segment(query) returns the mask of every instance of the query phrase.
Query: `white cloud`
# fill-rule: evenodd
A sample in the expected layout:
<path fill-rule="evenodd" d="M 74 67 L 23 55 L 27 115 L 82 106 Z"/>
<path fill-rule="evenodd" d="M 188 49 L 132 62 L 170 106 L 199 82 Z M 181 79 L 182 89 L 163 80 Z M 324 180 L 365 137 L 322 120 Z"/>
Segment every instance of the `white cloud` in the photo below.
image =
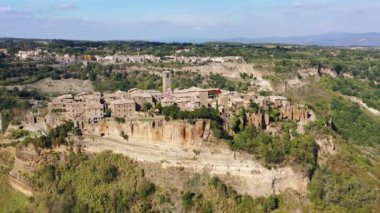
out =
<path fill-rule="evenodd" d="M 70 10 L 77 9 L 77 7 L 75 5 L 67 3 L 60 3 L 62 4 L 57 4 L 52 6 L 53 9 L 62 10 Z"/>
<path fill-rule="evenodd" d="M 10 7 L 0 7 L 0 13 L 14 13 L 17 12 Z"/>
<path fill-rule="evenodd" d="M 308 2 L 310 3 L 300 2 L 293 2 L 289 8 L 291 9 L 306 10 L 320 10 L 325 8 L 329 5 L 322 3 L 316 3 Z"/>

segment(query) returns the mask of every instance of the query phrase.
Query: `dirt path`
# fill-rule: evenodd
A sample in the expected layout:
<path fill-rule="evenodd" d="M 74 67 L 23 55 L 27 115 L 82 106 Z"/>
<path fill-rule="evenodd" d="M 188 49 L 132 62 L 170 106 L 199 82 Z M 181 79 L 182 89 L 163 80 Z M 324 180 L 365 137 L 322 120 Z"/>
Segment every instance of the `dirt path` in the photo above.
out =
<path fill-rule="evenodd" d="M 349 97 L 351 101 L 352 101 L 358 104 L 362 107 L 369 111 L 372 114 L 378 116 L 380 116 L 380 111 L 370 107 L 365 103 L 361 100 L 359 98 L 350 96 L 345 96 L 348 97 Z"/>
<path fill-rule="evenodd" d="M 252 160 L 252 156 L 232 152 L 228 149 L 221 147 L 190 147 L 179 144 L 165 143 L 142 142 L 135 140 L 126 141 L 122 139 L 104 138 L 98 136 L 86 135 L 84 140 L 80 142 L 84 147 L 86 151 L 93 152 L 99 152 L 107 150 L 123 154 L 137 161 L 144 162 L 161 163 L 163 168 L 174 167 L 182 167 L 198 173 L 205 172 L 212 175 L 225 176 L 233 177 L 235 189 L 239 192 L 244 194 L 247 193 L 253 196 L 264 196 L 279 192 L 289 188 L 302 193 L 306 193 L 307 182 L 301 173 L 295 173 L 290 167 L 268 170 L 259 163 Z"/>

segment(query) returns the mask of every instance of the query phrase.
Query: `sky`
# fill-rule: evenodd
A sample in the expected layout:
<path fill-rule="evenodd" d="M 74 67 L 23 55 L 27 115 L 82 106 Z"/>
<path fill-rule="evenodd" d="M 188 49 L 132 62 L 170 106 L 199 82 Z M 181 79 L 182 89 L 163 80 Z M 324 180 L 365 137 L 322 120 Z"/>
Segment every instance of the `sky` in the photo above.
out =
<path fill-rule="evenodd" d="M 320 34 L 332 32 L 348 32 L 353 33 L 380 32 L 380 0 L 374 0 L 61 0 L 0 0 L 0 37 L 59 39 L 106 40 L 150 40 L 154 41 L 187 40 L 201 39 L 218 40 L 234 38 L 242 38 L 281 37 Z"/>

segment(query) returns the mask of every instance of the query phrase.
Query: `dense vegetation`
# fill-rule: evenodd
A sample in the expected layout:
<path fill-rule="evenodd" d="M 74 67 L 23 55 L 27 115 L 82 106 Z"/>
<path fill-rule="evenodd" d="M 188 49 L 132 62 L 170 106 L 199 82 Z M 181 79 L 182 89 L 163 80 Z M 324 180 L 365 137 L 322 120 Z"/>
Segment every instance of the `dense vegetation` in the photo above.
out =
<path fill-rule="evenodd" d="M 300 165 L 303 170 L 307 175 L 311 175 L 316 166 L 317 153 L 317 149 L 314 138 L 307 135 L 303 136 L 298 136 L 292 139 L 291 139 L 289 133 L 282 136 L 271 136 L 251 126 L 247 126 L 239 133 L 235 135 L 231 145 L 232 149 L 239 150 L 244 150 L 255 155 L 255 157 L 263 160 L 269 166 L 288 162 L 292 164 Z"/>
<path fill-rule="evenodd" d="M 345 175 L 337 175 L 330 172 L 325 168 L 320 168 L 315 174 L 311 183 L 309 196 L 312 201 L 321 208 L 329 211 L 338 210 L 344 212 L 356 211 L 357 212 L 369 212 L 373 210 L 373 206 L 376 201 L 377 197 L 376 191 L 370 188 L 370 186 L 359 179 L 358 177 Z"/>
<path fill-rule="evenodd" d="M 144 171 L 138 167 L 136 163 L 120 155 L 116 155 L 109 153 L 103 153 L 92 157 L 71 154 L 68 162 L 62 165 L 56 164 L 47 165 L 38 171 L 34 179 L 34 184 L 37 189 L 38 193 L 35 198 L 35 208 L 39 210 L 53 212 L 123 212 L 127 211 L 138 212 L 144 212 L 150 210 L 153 206 L 154 195 L 156 190 L 154 185 L 144 178 Z"/>
<path fill-rule="evenodd" d="M 133 88 L 137 88 L 147 90 L 153 89 L 156 90 L 160 90 L 162 84 L 162 80 L 160 76 L 146 72 L 142 72 L 134 71 L 135 72 L 119 73 L 113 73 L 107 74 L 102 78 L 97 79 L 93 81 L 94 88 L 98 91 L 114 91 L 119 90 L 126 91 Z"/>
<path fill-rule="evenodd" d="M 188 71 L 180 71 L 176 72 L 173 72 L 172 85 L 173 89 L 174 88 L 184 89 L 196 86 L 194 87 L 201 87 L 201 88 L 205 87 L 204 83 L 205 79 L 202 75 Z"/>
<path fill-rule="evenodd" d="M 186 183 L 186 189 L 182 195 L 182 204 L 184 209 L 188 211 L 203 212 L 272 212 L 280 207 L 280 198 L 276 196 L 270 196 L 267 198 L 260 197 L 260 198 L 253 199 L 249 196 L 245 195 L 244 196 L 240 195 L 231 187 L 225 184 L 219 179 L 215 177 L 211 178 L 206 178 L 196 175 Z"/>
<path fill-rule="evenodd" d="M 326 88 L 334 91 L 339 92 L 344 95 L 355 97 L 360 99 L 370 107 L 375 109 L 380 110 L 380 84 L 376 84 L 370 81 L 360 81 L 356 79 L 338 78 L 332 78 L 324 77 L 322 83 Z"/>
<path fill-rule="evenodd" d="M 353 142 L 359 145 L 380 145 L 380 120 L 375 117 L 373 117 L 366 113 L 361 110 L 358 104 L 352 103 L 348 101 L 344 101 L 343 99 L 334 99 L 332 103 L 331 102 L 332 117 L 335 127 L 338 133 L 342 135 L 345 139 Z"/>
<path fill-rule="evenodd" d="M 327 127 L 333 130 L 344 138 L 348 142 L 358 145 L 373 146 L 380 144 L 379 136 L 380 128 L 380 120 L 378 116 L 374 116 L 361 108 L 358 104 L 354 103 L 348 99 L 340 97 L 339 94 L 334 93 L 325 88 L 325 82 L 323 81 L 319 83 L 316 82 L 309 86 L 292 92 L 289 96 L 289 98 L 296 102 L 300 102 L 309 106 L 317 115 L 317 120 L 314 124 L 315 126 L 324 131 Z"/>
<path fill-rule="evenodd" d="M 337 94 L 327 90 L 323 82 L 315 82 L 309 86 L 300 90 L 292 91 L 289 95 L 293 101 L 304 103 L 309 105 L 317 115 L 317 121 L 308 127 L 308 131 L 317 137 L 324 137 L 331 134 L 334 138 L 334 142 L 338 148 L 338 153 L 329 157 L 328 161 L 318 165 L 311 180 L 309 188 L 309 197 L 313 204 L 313 209 L 323 212 L 376 212 L 380 207 L 379 184 L 378 179 L 380 176 L 379 139 L 380 121 L 378 117 L 369 115 L 368 112 L 364 112 L 358 105 L 344 98 L 340 98 Z"/>

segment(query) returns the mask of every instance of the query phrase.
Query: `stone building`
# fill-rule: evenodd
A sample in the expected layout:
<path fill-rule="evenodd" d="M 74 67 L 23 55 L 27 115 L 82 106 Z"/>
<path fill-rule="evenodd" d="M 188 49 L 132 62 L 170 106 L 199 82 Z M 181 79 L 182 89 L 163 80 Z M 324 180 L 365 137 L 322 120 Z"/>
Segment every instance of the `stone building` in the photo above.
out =
<path fill-rule="evenodd" d="M 81 94 L 77 96 L 67 95 L 61 96 L 56 98 L 49 103 L 48 104 L 48 111 L 49 115 L 47 121 L 48 123 L 53 124 L 57 123 L 61 120 L 75 120 L 79 117 L 84 117 L 84 121 L 91 123 L 95 123 L 104 117 L 104 111 L 105 105 L 101 103 L 100 94 Z"/>
<path fill-rule="evenodd" d="M 135 90 L 130 90 L 129 92 L 131 96 L 131 99 L 135 101 L 138 106 L 136 107 L 141 108 L 144 104 L 145 103 L 149 103 L 153 105 L 155 105 L 155 101 L 152 94 L 149 92 L 143 90 L 137 89 L 133 89 Z"/>
<path fill-rule="evenodd" d="M 195 87 L 191 87 L 191 88 L 180 90 L 174 90 L 172 94 L 173 96 L 179 100 L 183 99 L 187 99 L 189 101 L 195 101 L 199 102 L 199 107 L 204 106 L 204 107 L 208 107 L 208 98 L 209 90 Z"/>
<path fill-rule="evenodd" d="M 241 94 L 237 92 L 225 91 L 223 91 L 218 97 L 218 107 L 220 111 L 224 112 L 229 111 L 233 111 L 235 112 L 240 110 L 240 109 L 249 107 L 250 101 L 253 100 L 254 95 L 248 94 Z"/>
<path fill-rule="evenodd" d="M 93 102 L 89 102 L 91 103 L 88 103 L 87 108 L 86 106 L 85 116 L 89 123 L 90 122 L 96 123 L 100 120 L 104 118 L 104 105 L 100 103 Z"/>
<path fill-rule="evenodd" d="M 218 93 L 222 92 L 218 89 L 204 89 L 196 87 L 190 87 L 192 88 L 184 89 L 180 89 L 182 90 L 177 89 L 173 90 L 169 88 L 163 95 L 163 97 L 161 101 L 162 106 L 169 106 L 175 104 L 182 110 L 192 110 L 203 107 L 209 107 L 210 99 L 214 99 L 216 94 L 220 94 Z"/>
<path fill-rule="evenodd" d="M 122 99 L 124 100 L 117 100 L 110 103 L 109 108 L 111 109 L 111 113 L 112 117 L 119 118 L 126 118 L 132 116 L 136 111 L 136 102 L 132 100 L 128 99 L 130 100 Z"/>

